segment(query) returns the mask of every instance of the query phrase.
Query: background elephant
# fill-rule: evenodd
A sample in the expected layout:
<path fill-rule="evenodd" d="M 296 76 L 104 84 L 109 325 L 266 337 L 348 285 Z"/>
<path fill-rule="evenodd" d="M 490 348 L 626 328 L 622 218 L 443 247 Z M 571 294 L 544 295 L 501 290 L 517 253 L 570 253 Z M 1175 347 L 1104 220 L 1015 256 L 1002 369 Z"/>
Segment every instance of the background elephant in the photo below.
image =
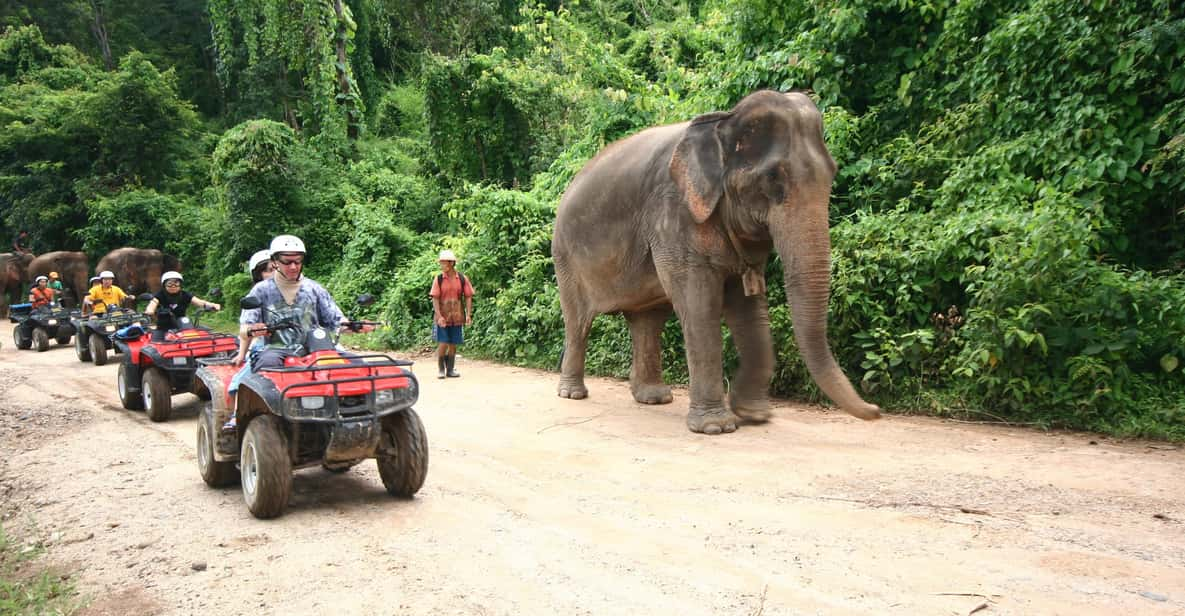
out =
<path fill-rule="evenodd" d="M 0 316 L 7 317 L 10 300 L 18 303 L 26 301 L 32 278 L 28 274 L 28 267 L 34 258 L 32 254 L 12 253 L 0 253 Z"/>
<path fill-rule="evenodd" d="M 805 94 L 758 91 L 746 97 L 729 112 L 712 112 L 685 123 L 651 128 L 606 147 L 581 170 L 566 189 L 558 209 L 552 248 L 565 326 L 565 350 L 558 392 L 564 398 L 583 398 L 588 394 L 583 379 L 587 338 L 595 315 L 621 311 L 628 321 L 634 350 L 630 381 L 634 398 L 643 403 L 671 402 L 671 391 L 661 380 L 660 333 L 673 308 L 682 324 L 690 376 L 690 408 L 686 423 L 692 431 L 712 434 L 735 431 L 738 418 L 761 422 L 769 417 L 768 387 L 775 367 L 763 274 L 771 249 L 776 249 L 783 262 L 796 342 L 815 383 L 846 412 L 866 420 L 879 417 L 880 409 L 862 399 L 839 368 L 828 345 L 826 330 L 830 280 L 829 197 L 836 168 L 823 140 L 821 113 Z M 740 359 L 726 407 L 723 395 L 721 318 L 730 328 Z"/>
<path fill-rule="evenodd" d="M 89 288 L 87 284 L 89 277 L 89 261 L 84 252 L 56 251 L 40 255 L 33 259 L 29 266 L 28 273 L 31 280 L 40 275 L 47 275 L 51 272 L 58 272 L 64 288 L 63 306 L 74 308 L 78 306 L 81 297 L 85 295 Z"/>
<path fill-rule="evenodd" d="M 130 296 L 134 297 L 143 293 L 156 293 L 160 288 L 160 276 L 166 271 L 181 271 L 181 263 L 174 257 L 155 249 L 144 249 L 125 247 L 113 250 L 103 257 L 96 267 L 96 273 L 106 270 L 112 271 L 115 275 L 115 284 L 121 288 Z"/>

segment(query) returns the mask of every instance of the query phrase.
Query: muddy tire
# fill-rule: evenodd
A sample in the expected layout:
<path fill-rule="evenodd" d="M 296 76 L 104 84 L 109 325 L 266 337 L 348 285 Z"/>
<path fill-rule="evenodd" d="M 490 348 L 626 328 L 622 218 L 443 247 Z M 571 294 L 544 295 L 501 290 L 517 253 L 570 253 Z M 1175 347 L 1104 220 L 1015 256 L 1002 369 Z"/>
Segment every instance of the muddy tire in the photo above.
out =
<path fill-rule="evenodd" d="M 102 336 L 98 333 L 92 332 L 89 337 L 89 347 L 90 355 L 94 365 L 99 366 L 105 365 L 107 361 L 107 351 L 106 344 Z"/>
<path fill-rule="evenodd" d="M 80 362 L 87 362 L 91 360 L 91 356 L 89 348 L 86 345 L 86 337 L 84 336 L 84 332 L 80 331 L 75 337 L 74 344 L 76 355 Z"/>
<path fill-rule="evenodd" d="M 18 323 L 13 330 L 13 338 L 15 347 L 18 349 L 26 350 L 31 348 L 32 344 L 32 338 L 27 339 L 22 336 L 21 331 L 21 327 Z"/>
<path fill-rule="evenodd" d="M 214 456 L 214 437 L 213 414 L 207 411 L 203 413 L 198 422 L 197 439 L 197 459 L 199 472 L 204 482 L 211 487 L 220 488 L 232 485 L 239 479 L 239 472 L 234 463 L 217 461 Z"/>
<path fill-rule="evenodd" d="M 410 408 L 383 418 L 382 433 L 376 460 L 380 476 L 387 491 L 393 496 L 410 498 L 421 488 L 426 478 L 429 457 L 426 432 L 416 412 Z"/>
<path fill-rule="evenodd" d="M 291 493 L 292 477 L 292 467 L 285 437 L 280 419 L 271 415 L 263 415 L 251 420 L 241 443 L 240 468 L 240 477 L 243 495 L 248 508 L 255 517 L 263 519 L 276 517 L 282 514 L 287 505 Z"/>
<path fill-rule="evenodd" d="M 155 422 L 162 422 L 168 420 L 171 415 L 172 408 L 171 403 L 171 386 L 168 376 L 158 368 L 150 368 L 144 373 L 141 385 L 141 394 L 142 404 L 149 419 Z"/>
<path fill-rule="evenodd" d="M 59 334 L 55 339 L 58 344 L 63 346 L 71 343 L 72 334 Z"/>
<path fill-rule="evenodd" d="M 131 393 L 130 381 L 126 362 L 121 362 L 117 374 L 117 390 L 123 408 L 130 410 L 140 410 L 144 409 L 144 404 L 141 396 Z"/>
<path fill-rule="evenodd" d="M 42 328 L 38 327 L 33 330 L 31 338 L 32 346 L 39 352 L 43 352 L 49 349 L 49 337 L 47 332 Z"/>

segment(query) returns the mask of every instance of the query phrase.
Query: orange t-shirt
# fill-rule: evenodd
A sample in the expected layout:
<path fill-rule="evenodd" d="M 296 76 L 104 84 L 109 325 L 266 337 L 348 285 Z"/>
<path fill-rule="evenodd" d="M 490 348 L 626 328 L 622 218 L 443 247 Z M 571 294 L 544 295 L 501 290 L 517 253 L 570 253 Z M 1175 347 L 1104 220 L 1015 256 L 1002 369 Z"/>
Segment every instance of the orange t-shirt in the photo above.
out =
<path fill-rule="evenodd" d="M 433 284 L 429 295 L 434 298 L 439 298 L 442 315 L 449 326 L 466 324 L 462 303 L 462 297 L 472 297 L 474 293 L 472 285 L 468 278 L 464 278 L 464 282 L 462 285 L 462 274 L 454 271 L 452 276 L 446 276 L 438 273 L 433 279 Z"/>
<path fill-rule="evenodd" d="M 33 309 L 39 308 L 48 305 L 54 298 L 54 290 L 49 288 L 42 289 L 39 287 L 35 287 L 31 290 L 32 306 Z"/>

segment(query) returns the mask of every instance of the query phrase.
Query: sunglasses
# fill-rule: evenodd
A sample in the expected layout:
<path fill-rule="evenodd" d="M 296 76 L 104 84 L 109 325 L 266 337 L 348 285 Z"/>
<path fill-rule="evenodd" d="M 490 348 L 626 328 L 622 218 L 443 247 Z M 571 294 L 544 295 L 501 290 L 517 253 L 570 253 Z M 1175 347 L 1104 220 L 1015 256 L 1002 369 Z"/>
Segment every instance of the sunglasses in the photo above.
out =
<path fill-rule="evenodd" d="M 303 258 L 287 259 L 282 258 L 278 258 L 276 261 L 281 265 L 285 266 L 294 265 L 303 265 Z"/>
<path fill-rule="evenodd" d="M 182 285 L 182 283 L 178 281 L 167 281 L 164 286 L 171 287 L 178 287 Z"/>

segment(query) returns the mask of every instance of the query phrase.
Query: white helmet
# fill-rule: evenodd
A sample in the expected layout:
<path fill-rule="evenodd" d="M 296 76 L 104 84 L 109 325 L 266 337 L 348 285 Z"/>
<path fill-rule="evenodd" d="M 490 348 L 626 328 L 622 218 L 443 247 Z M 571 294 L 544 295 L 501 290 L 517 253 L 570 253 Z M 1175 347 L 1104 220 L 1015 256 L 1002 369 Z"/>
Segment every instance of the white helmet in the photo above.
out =
<path fill-rule="evenodd" d="M 34 283 L 38 283 L 44 280 L 48 282 L 48 277 L 43 275 L 36 277 Z"/>
<path fill-rule="evenodd" d="M 455 263 L 457 259 L 454 253 L 448 249 L 440 251 L 438 261 L 451 261 Z"/>
<path fill-rule="evenodd" d="M 293 235 L 279 235 L 274 238 L 270 245 L 270 251 L 272 254 L 279 253 L 306 253 L 305 245 L 301 239 Z"/>
<path fill-rule="evenodd" d="M 164 285 L 168 280 L 175 279 L 179 281 L 183 281 L 183 276 L 179 272 L 175 271 L 169 271 L 162 274 L 161 279 L 161 284 Z"/>
<path fill-rule="evenodd" d="M 106 278 L 114 279 L 115 276 L 113 272 L 109 270 L 104 270 L 97 276 L 101 279 L 108 279 Z"/>
<path fill-rule="evenodd" d="M 255 252 L 248 261 L 247 270 L 247 274 L 252 274 L 259 265 L 264 262 L 270 260 L 271 254 L 271 250 L 266 249 Z"/>

